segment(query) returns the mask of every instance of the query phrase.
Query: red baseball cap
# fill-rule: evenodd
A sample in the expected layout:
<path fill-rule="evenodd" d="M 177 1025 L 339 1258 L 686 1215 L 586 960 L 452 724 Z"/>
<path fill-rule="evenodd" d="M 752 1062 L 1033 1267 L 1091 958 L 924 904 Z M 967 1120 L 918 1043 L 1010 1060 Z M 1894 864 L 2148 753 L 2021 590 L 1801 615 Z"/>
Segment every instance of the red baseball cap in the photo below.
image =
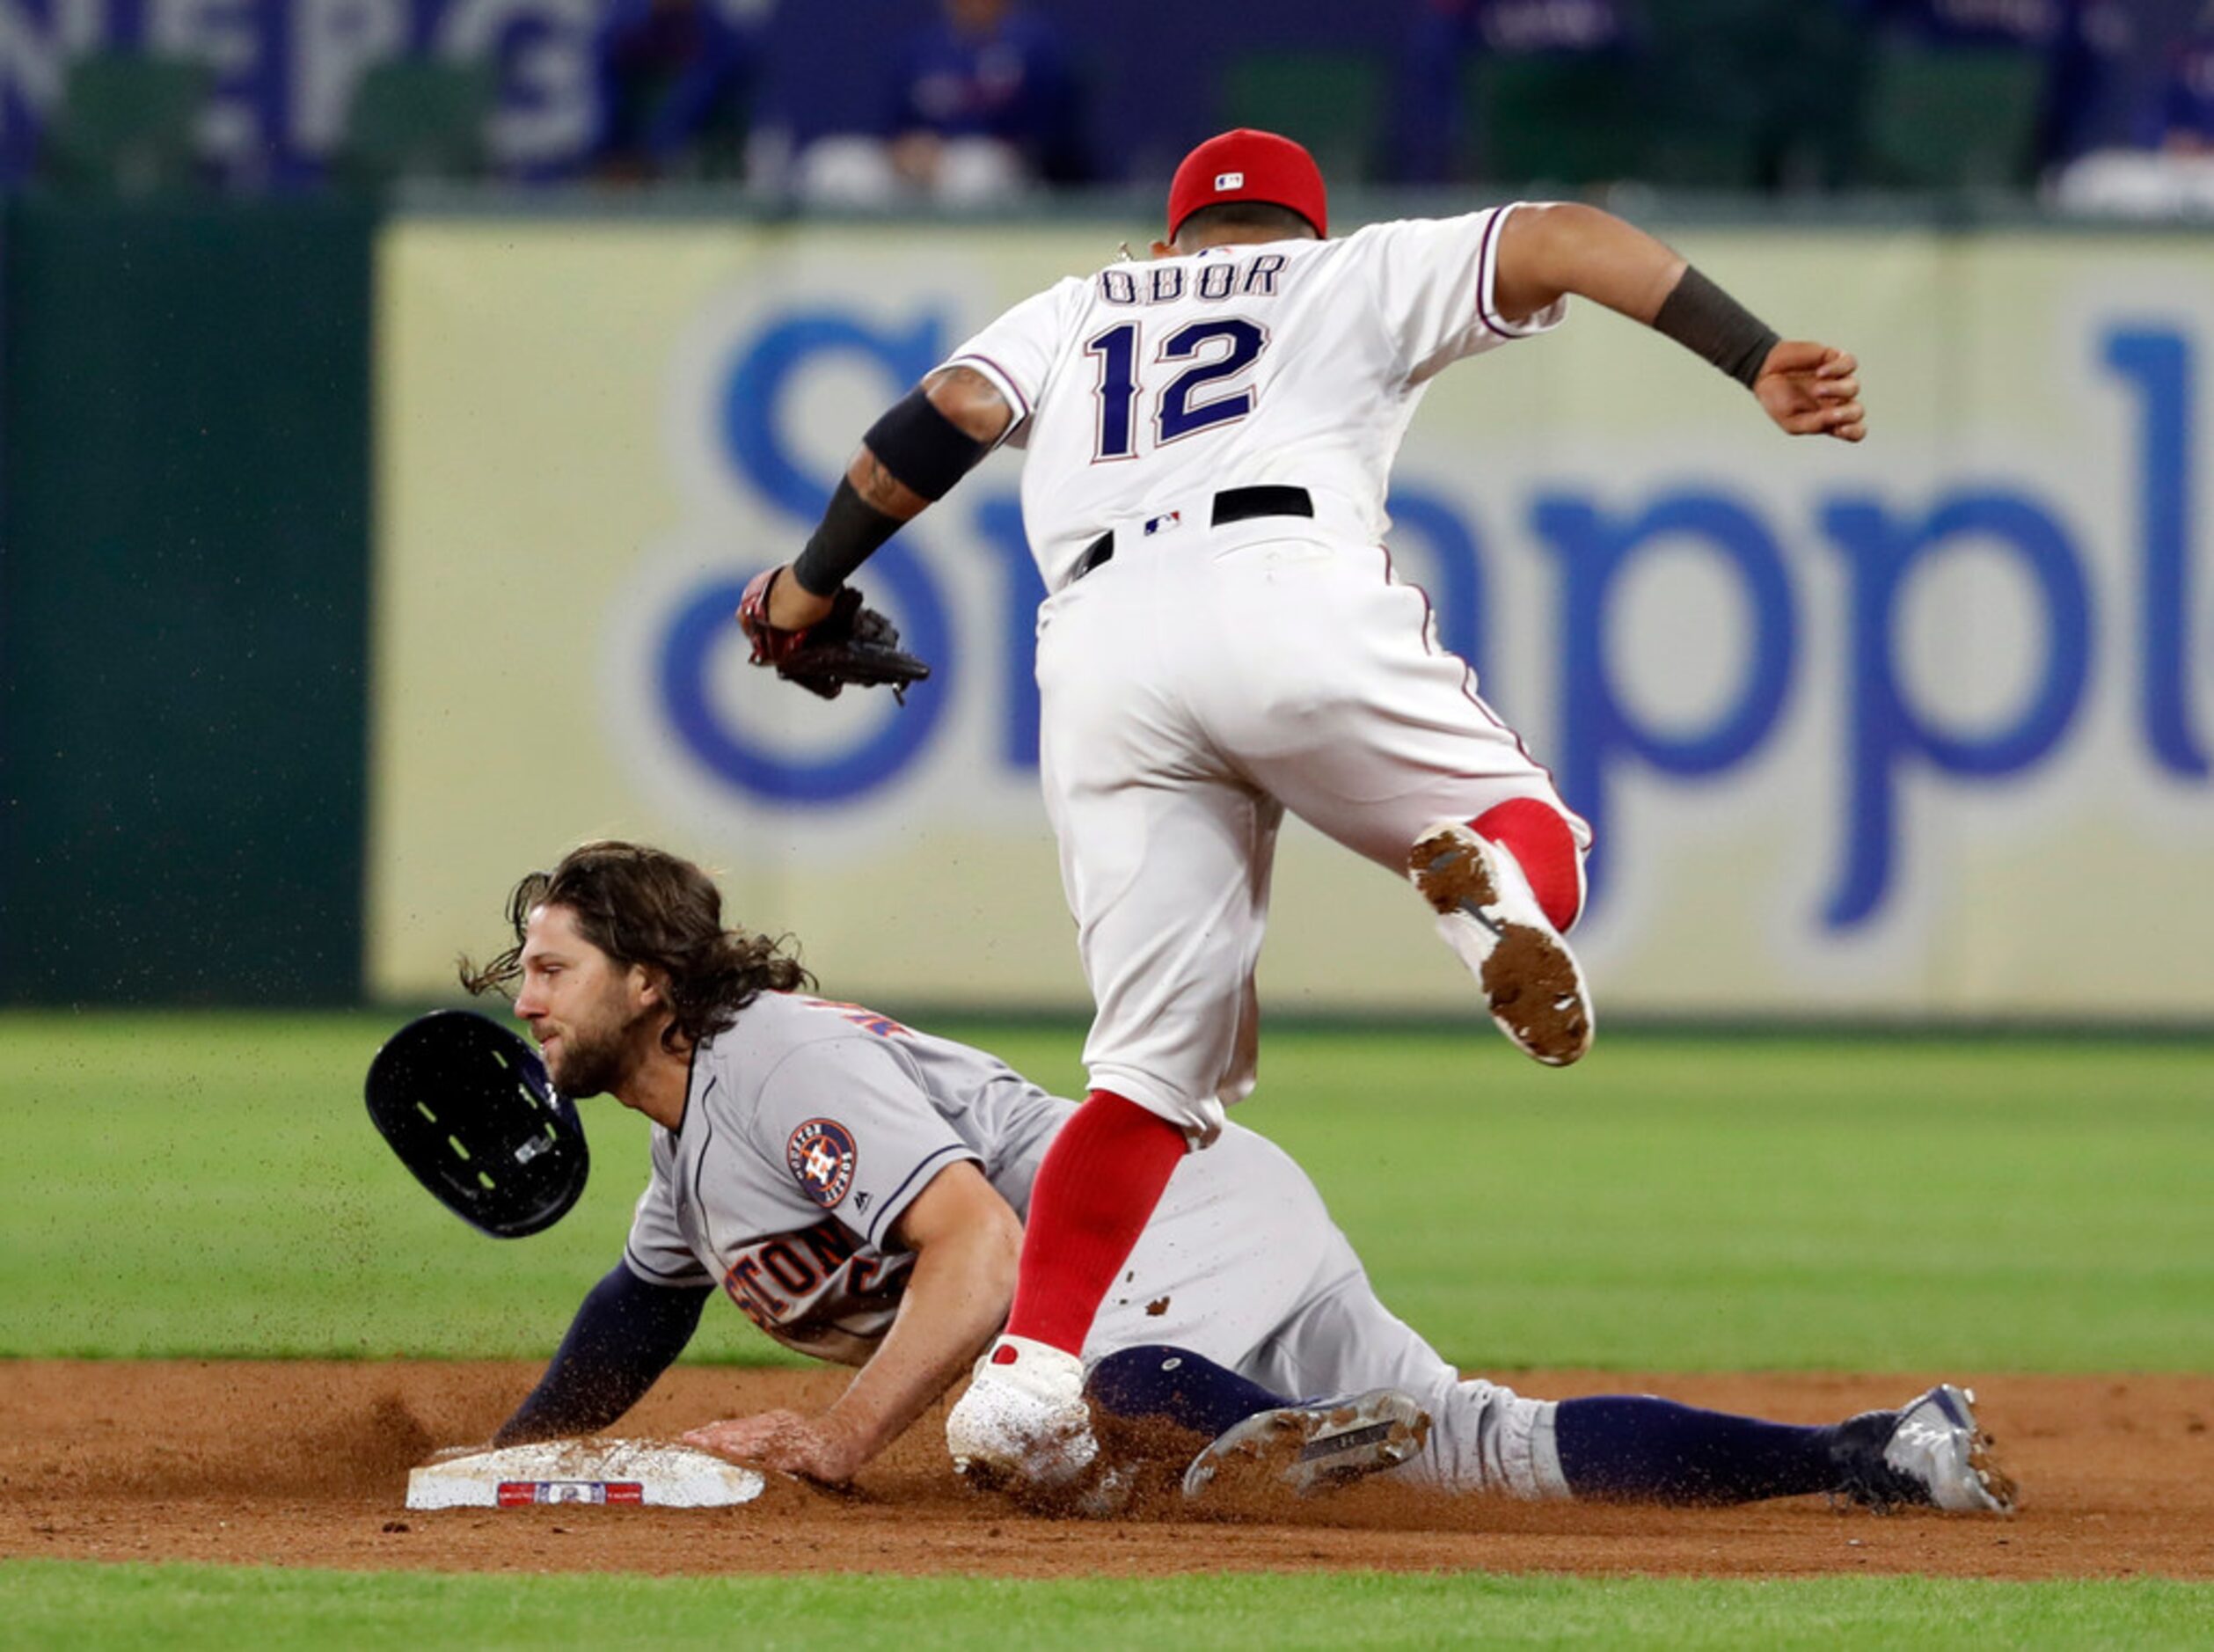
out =
<path fill-rule="evenodd" d="M 1297 142 L 1273 133 L 1239 128 L 1209 139 L 1190 151 L 1177 169 L 1168 194 L 1168 236 L 1172 242 L 1185 220 L 1199 208 L 1225 201 L 1259 201 L 1286 208 L 1309 221 L 1319 236 L 1327 236 L 1326 189 L 1319 167 L 1310 152 Z"/>

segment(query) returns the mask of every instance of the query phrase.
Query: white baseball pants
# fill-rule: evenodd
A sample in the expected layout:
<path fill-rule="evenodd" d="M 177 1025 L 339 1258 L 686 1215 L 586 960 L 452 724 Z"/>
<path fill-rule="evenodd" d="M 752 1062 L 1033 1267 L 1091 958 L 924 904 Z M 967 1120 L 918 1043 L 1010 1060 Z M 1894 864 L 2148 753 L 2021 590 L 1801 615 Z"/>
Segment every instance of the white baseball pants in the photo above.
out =
<path fill-rule="evenodd" d="M 1100 1311 L 1083 1350 L 1087 1363 L 1122 1348 L 1158 1344 L 1187 1349 L 1289 1398 L 1311 1400 L 1392 1386 L 1410 1395 L 1431 1414 L 1432 1429 L 1424 1451 L 1392 1473 L 1399 1479 L 1458 1492 L 1487 1491 L 1528 1499 L 1567 1497 L 1553 1435 L 1554 1406 L 1481 1379 L 1467 1379 L 1378 1300 L 1360 1261 L 1304 1173 L 1277 1146 L 1248 1130 L 1229 1126 L 1208 1154 L 1187 1156 Z"/>
<path fill-rule="evenodd" d="M 1091 1080 L 1209 1141 L 1253 1084 L 1258 1031 L 1253 974 L 1265 926 L 1276 834 L 1285 809 L 1400 877 L 1415 836 L 1437 818 L 1471 819 L 1509 799 L 1534 798 L 1562 812 L 1587 847 L 1589 830 L 1563 805 L 1549 777 L 1477 695 L 1470 669 L 1436 644 L 1427 596 L 1392 576 L 1387 552 L 1334 527 L 1324 519 L 1265 518 L 1211 530 L 1187 524 L 1154 536 L 1124 530 L 1111 560 L 1050 596 L 1040 610 L 1037 667 L 1041 692 L 1041 778 L 1097 1015 L 1084 1054 Z M 1205 521 L 1204 505 L 1180 513 L 1185 524 Z"/>

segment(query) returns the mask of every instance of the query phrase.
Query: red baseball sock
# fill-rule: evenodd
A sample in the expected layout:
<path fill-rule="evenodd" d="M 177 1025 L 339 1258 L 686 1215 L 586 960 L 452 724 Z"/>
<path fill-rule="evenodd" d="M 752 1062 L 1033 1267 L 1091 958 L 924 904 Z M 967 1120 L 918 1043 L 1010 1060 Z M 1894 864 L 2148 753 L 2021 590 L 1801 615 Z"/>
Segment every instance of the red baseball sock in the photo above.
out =
<path fill-rule="evenodd" d="M 1187 1144 L 1183 1130 L 1119 1095 L 1095 1089 L 1060 1132 L 1045 1156 L 1033 1188 L 1017 1288 L 1006 1330 L 1078 1356 L 1100 1304 L 1150 1218 Z"/>
<path fill-rule="evenodd" d="M 1555 809 L 1532 798 L 1516 798 L 1494 807 L 1469 822 L 1478 835 L 1509 852 L 1520 867 L 1547 919 L 1560 932 L 1568 931 L 1581 912 L 1582 884 L 1574 836 L 1566 818 Z"/>

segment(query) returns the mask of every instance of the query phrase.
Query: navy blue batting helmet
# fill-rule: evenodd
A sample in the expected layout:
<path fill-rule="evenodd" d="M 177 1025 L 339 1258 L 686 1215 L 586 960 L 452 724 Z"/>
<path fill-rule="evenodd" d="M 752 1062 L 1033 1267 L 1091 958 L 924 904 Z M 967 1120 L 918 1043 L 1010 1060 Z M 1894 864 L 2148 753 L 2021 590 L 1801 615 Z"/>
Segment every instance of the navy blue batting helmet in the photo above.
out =
<path fill-rule="evenodd" d="M 574 1105 L 553 1091 L 538 1055 L 515 1033 L 472 1011 L 448 1010 L 426 1014 L 402 1027 L 374 1056 L 364 1085 L 368 1113 L 390 1146 L 420 1182 L 458 1216 L 486 1233 L 507 1239 L 536 1233 L 554 1224 L 574 1206 L 587 1182 L 589 1153 Z"/>

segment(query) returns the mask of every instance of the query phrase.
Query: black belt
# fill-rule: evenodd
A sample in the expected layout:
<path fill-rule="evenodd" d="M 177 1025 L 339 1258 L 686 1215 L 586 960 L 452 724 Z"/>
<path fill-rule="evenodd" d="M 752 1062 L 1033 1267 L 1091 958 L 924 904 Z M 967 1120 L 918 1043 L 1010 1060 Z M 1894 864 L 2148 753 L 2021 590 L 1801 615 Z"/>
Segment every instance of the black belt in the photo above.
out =
<path fill-rule="evenodd" d="M 1294 486 L 1266 485 L 1227 489 L 1215 494 L 1212 503 L 1210 526 L 1218 527 L 1250 519 L 1274 516 L 1314 517 L 1312 497 L 1304 488 Z M 1114 533 L 1110 530 L 1088 545 L 1080 556 L 1069 579 L 1072 584 L 1111 559 L 1114 552 Z M 1147 523 L 1147 531 L 1151 531 L 1153 523 Z"/>

